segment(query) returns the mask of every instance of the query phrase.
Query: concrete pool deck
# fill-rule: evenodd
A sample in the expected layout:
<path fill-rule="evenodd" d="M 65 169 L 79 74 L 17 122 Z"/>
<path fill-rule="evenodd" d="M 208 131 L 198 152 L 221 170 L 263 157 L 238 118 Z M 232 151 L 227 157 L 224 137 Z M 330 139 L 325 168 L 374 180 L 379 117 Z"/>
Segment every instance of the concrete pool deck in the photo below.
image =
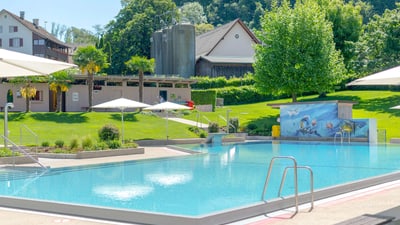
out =
<path fill-rule="evenodd" d="M 307 206 L 301 208 L 298 214 L 292 218 L 290 209 L 287 211 L 282 211 L 233 223 L 232 224 L 237 225 L 241 224 L 252 225 L 270 224 L 279 225 L 301 225 L 305 224 L 310 225 L 318 225 L 322 224 L 327 225 L 334 224 L 365 214 L 377 214 L 400 205 L 400 181 L 396 181 L 381 185 L 323 200 L 317 201 L 313 211 L 309 212 Z M 104 224 L 125 224 L 108 221 L 103 221 L 62 215 L 50 214 L 28 211 L 5 208 L 0 208 L 0 220 L 2 225 L 39 224 L 43 225 L 58 224 L 81 225 Z M 170 157 L 186 155 L 189 154 L 164 147 L 145 147 L 145 153 L 137 155 L 111 157 L 88 159 L 40 159 L 41 163 L 52 168 L 112 162 Z"/>

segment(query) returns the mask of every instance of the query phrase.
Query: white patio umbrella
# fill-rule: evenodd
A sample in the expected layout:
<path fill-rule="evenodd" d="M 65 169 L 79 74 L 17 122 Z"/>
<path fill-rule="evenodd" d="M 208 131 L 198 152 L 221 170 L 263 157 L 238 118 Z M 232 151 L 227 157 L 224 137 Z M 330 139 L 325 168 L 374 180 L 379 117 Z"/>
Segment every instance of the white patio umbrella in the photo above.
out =
<path fill-rule="evenodd" d="M 124 110 L 130 108 L 144 108 L 150 106 L 150 105 L 143 103 L 124 98 L 120 98 L 106 102 L 93 106 L 91 107 L 94 108 L 107 108 L 120 109 L 121 111 L 121 116 L 122 130 L 121 134 L 122 138 L 122 144 L 124 141 Z"/>
<path fill-rule="evenodd" d="M 76 67 L 76 65 L 54 60 L 44 58 L 3 49 L 0 49 L 0 77 L 7 77 L 30 76 L 49 75 L 49 74 L 62 70 L 74 67 Z"/>
<path fill-rule="evenodd" d="M 31 76 L 35 76 L 48 75 L 55 72 L 73 67 L 76 67 L 76 65 L 62 62 L 39 57 L 34 56 L 13 51 L 6 50 L 0 48 L 0 77 L 8 77 Z M 7 148 L 8 129 L 7 116 L 8 118 L 7 110 L 5 110 L 4 134 L 5 144 L 4 144 Z M 8 102 L 5 107 L 8 108 L 10 106 Z"/>
<path fill-rule="evenodd" d="M 376 73 L 359 79 L 353 81 L 347 84 L 346 85 L 346 86 L 359 85 L 400 85 L 400 66 L 398 66 L 393 68 Z"/>
<path fill-rule="evenodd" d="M 174 103 L 166 101 L 155 105 L 144 108 L 144 110 L 164 110 L 166 114 L 166 137 L 168 141 L 168 112 L 172 110 L 186 110 L 191 109 L 191 108 L 187 106 Z"/>

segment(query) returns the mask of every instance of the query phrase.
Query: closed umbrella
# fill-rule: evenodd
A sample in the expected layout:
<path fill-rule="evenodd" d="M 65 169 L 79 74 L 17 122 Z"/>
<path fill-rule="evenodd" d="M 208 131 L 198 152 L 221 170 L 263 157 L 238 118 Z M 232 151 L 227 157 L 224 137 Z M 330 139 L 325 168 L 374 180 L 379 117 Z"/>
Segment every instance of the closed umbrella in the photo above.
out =
<path fill-rule="evenodd" d="M 107 108 L 120 109 L 121 111 L 121 116 L 122 130 L 121 134 L 122 138 L 122 144 L 124 141 L 124 110 L 130 108 L 144 108 L 150 106 L 147 104 L 143 103 L 124 98 L 120 98 L 106 102 L 93 106 L 91 107 L 94 108 Z"/>
<path fill-rule="evenodd" d="M 187 106 L 174 103 L 166 101 L 143 109 L 146 110 L 164 110 L 166 114 L 166 137 L 168 141 L 168 112 L 172 110 L 186 110 L 191 109 L 191 108 Z"/>

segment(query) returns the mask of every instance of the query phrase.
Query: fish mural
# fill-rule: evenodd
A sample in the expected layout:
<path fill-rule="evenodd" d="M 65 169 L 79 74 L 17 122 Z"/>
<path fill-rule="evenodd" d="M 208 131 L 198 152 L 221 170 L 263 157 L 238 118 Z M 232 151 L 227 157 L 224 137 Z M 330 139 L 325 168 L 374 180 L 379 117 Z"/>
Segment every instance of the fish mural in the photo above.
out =
<path fill-rule="evenodd" d="M 344 133 L 353 137 L 361 137 L 363 138 L 368 137 L 368 119 L 342 119 L 338 118 L 338 102 L 329 103 L 326 102 L 318 104 L 314 103 L 306 104 L 280 105 L 280 136 L 285 137 L 334 137 L 339 132 Z"/>

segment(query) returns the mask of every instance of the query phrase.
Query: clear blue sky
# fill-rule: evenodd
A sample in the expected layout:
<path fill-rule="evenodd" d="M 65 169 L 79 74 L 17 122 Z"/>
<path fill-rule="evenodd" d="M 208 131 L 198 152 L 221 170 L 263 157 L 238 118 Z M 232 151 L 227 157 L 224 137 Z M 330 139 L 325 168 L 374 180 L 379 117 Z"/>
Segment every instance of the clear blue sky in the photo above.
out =
<path fill-rule="evenodd" d="M 94 32 L 93 25 L 99 25 L 104 26 L 118 14 L 121 8 L 120 0 L 1 0 L 0 6 L 0 10 L 5 9 L 19 16 L 21 11 L 25 11 L 25 19 L 31 21 L 34 19 L 39 19 L 40 26 L 45 27 L 49 31 L 51 31 L 52 22 L 69 27 L 73 26 L 79 28 L 83 28 Z"/>

